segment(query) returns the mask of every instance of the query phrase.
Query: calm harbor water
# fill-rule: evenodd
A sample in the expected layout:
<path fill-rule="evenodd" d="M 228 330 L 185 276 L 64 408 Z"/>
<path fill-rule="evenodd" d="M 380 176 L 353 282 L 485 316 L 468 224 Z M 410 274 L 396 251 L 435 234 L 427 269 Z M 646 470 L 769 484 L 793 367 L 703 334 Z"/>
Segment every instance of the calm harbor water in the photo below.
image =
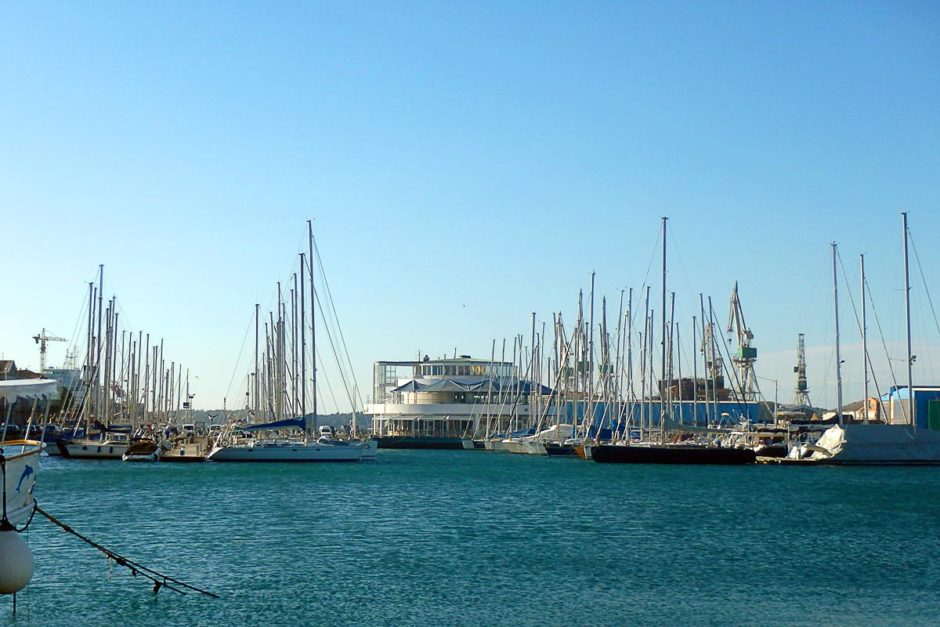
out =
<path fill-rule="evenodd" d="M 377 462 L 351 465 L 145 464 L 44 459 L 36 491 L 41 507 L 97 541 L 145 565 L 221 595 L 221 600 L 163 590 L 156 596 L 147 581 L 115 566 L 111 572 L 104 556 L 37 516 L 27 535 L 38 565 L 31 585 L 19 595 L 17 616 L 12 617 L 9 597 L 0 598 L 0 619 L 11 625 L 200 625 L 685 624 L 937 624 L 940 614 L 940 468 L 844 468 L 621 466 L 473 451 L 381 451 Z"/>

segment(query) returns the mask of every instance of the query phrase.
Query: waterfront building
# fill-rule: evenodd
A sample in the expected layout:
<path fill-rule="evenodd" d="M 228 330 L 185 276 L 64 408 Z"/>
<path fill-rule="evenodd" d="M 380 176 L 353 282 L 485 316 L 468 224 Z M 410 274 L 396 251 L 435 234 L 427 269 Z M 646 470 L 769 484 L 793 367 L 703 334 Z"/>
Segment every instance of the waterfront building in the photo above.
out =
<path fill-rule="evenodd" d="M 933 431 L 940 431 L 940 386 L 919 386 L 915 385 L 909 390 L 907 386 L 892 386 L 887 394 L 882 396 L 881 402 L 885 406 L 884 415 L 887 423 L 892 425 L 905 424 L 912 424 L 911 414 L 913 410 L 914 423 L 918 429 L 923 429 Z M 913 409 L 911 400 L 913 396 Z"/>
<path fill-rule="evenodd" d="M 513 363 L 473 359 L 467 354 L 451 359 L 431 359 L 427 356 L 417 361 L 375 361 L 373 373 L 373 402 L 366 406 L 365 413 L 372 416 L 374 434 L 378 436 L 380 448 L 463 448 L 462 440 L 530 427 L 531 421 L 530 403 L 533 392 L 547 396 L 549 389 L 518 378 Z"/>

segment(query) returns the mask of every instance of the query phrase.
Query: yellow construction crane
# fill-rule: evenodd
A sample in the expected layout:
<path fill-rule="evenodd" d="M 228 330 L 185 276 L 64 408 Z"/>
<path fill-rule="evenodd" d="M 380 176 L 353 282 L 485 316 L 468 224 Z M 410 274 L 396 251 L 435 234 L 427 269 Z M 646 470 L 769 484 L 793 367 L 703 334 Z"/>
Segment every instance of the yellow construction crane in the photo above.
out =
<path fill-rule="evenodd" d="M 45 373 L 46 351 L 47 348 L 46 343 L 50 341 L 69 341 L 65 338 L 57 337 L 55 336 L 47 335 L 44 327 L 41 333 L 33 337 L 34 341 L 40 346 L 40 374 Z"/>

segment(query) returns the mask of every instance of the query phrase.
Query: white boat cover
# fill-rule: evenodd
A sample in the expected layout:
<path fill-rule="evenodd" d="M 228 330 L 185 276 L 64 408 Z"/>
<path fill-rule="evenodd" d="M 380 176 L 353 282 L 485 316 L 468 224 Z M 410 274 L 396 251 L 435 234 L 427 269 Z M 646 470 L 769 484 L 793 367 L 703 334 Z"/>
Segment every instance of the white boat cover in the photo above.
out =
<path fill-rule="evenodd" d="M 6 400 L 11 403 L 20 398 L 32 399 L 56 395 L 58 382 L 53 379 L 15 379 L 0 381 L 0 399 Z"/>
<path fill-rule="evenodd" d="M 812 458 L 822 462 L 860 464 L 940 464 L 940 432 L 918 429 L 909 425 L 863 424 L 849 424 L 841 426 L 835 425 L 827 430 L 816 443 Z"/>
<path fill-rule="evenodd" d="M 572 435 L 573 430 L 572 425 L 563 423 L 554 425 L 541 431 L 537 434 L 526 439 L 531 441 L 552 442 L 563 442 Z"/>

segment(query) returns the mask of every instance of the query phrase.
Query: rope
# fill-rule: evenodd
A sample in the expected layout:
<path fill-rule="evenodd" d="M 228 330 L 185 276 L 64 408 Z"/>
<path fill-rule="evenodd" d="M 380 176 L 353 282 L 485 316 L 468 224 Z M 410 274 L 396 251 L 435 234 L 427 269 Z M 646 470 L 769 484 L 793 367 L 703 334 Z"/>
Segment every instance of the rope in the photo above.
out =
<path fill-rule="evenodd" d="M 93 541 L 56 518 L 38 506 L 38 503 L 34 503 L 34 510 L 54 524 L 69 533 L 106 555 L 109 559 L 121 566 L 128 568 L 135 577 L 139 574 L 155 583 L 152 590 L 156 594 L 163 586 L 181 594 L 188 594 L 184 589 L 194 591 L 207 596 L 218 599 L 219 595 L 196 587 L 166 575 L 127 558 Z"/>
<path fill-rule="evenodd" d="M 928 286 L 927 285 L 923 270 L 916 247 L 913 240 L 913 237 L 910 233 L 909 236 L 915 259 L 922 281 L 934 321 L 939 334 L 940 332 L 940 325 Z"/>

